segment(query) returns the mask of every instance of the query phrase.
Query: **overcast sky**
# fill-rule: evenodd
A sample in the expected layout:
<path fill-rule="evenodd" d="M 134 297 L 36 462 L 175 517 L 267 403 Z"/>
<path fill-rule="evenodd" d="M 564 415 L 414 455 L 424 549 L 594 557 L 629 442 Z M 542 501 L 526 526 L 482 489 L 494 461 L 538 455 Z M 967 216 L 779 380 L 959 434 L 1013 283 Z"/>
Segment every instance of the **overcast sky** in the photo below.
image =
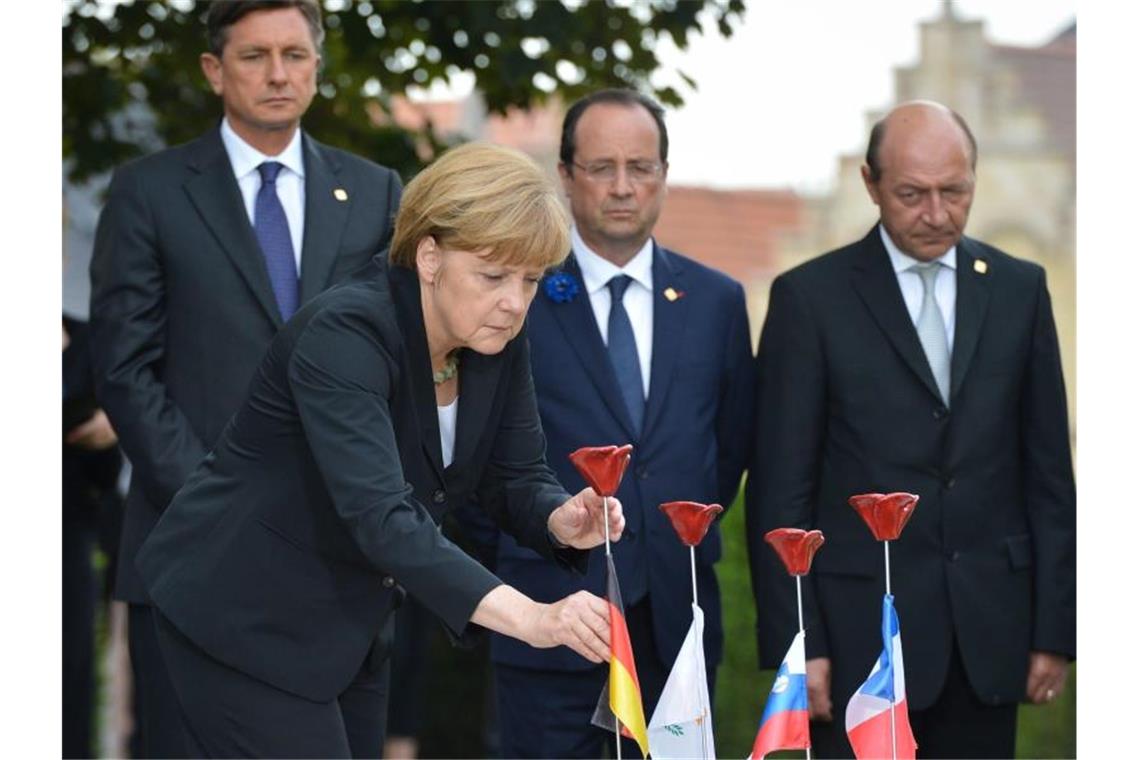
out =
<path fill-rule="evenodd" d="M 691 42 L 689 50 L 680 53 L 667 41 L 662 46 L 663 59 L 697 80 L 699 92 L 688 95 L 683 109 L 669 114 L 671 183 L 730 187 L 790 187 L 802 191 L 825 191 L 832 183 L 837 155 L 863 149 L 866 138 L 865 112 L 886 106 L 893 98 L 893 67 L 916 63 L 919 50 L 919 22 L 937 17 L 942 11 L 942 0 L 798 0 L 749 0 L 744 20 L 732 37 L 724 40 L 713 28 Z M 1033 46 L 1046 42 L 1076 18 L 1075 0 L 1034 0 L 1030 2 L 959 0 L 953 4 L 959 17 L 985 20 L 988 38 L 999 43 Z"/>

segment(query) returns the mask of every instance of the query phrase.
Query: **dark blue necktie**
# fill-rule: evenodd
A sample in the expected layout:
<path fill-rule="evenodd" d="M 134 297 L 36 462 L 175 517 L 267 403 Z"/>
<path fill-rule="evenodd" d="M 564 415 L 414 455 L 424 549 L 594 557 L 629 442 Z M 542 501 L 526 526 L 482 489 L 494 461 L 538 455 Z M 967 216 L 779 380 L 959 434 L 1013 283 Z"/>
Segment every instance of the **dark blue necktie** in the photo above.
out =
<path fill-rule="evenodd" d="M 265 259 L 270 280 L 282 318 L 287 321 L 297 309 L 299 300 L 297 271 L 288 221 L 276 190 L 276 179 L 283 165 L 274 161 L 267 161 L 257 166 L 262 182 L 255 200 L 254 219 L 254 229 Z"/>
<path fill-rule="evenodd" d="M 634 430 L 640 432 L 643 420 L 645 403 L 639 357 L 631 323 L 623 303 L 624 295 L 632 280 L 628 275 L 616 275 L 607 283 L 611 296 L 611 305 L 608 322 L 608 352 L 622 395 L 630 414 Z"/>

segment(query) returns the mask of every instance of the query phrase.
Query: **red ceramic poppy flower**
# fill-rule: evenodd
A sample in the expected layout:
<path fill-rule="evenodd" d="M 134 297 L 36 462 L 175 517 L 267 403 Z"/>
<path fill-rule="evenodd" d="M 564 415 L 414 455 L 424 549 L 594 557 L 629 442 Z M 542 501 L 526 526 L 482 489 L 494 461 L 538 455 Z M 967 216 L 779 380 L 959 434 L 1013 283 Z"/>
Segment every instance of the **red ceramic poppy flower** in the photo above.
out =
<path fill-rule="evenodd" d="M 601 496 L 614 496 L 619 486 L 625 470 L 631 458 L 632 444 L 621 446 L 582 447 L 571 453 L 569 458 L 586 482 Z"/>
<path fill-rule="evenodd" d="M 856 509 L 871 530 L 877 541 L 896 540 L 913 513 L 919 499 L 919 495 L 901 492 L 886 494 L 864 494 L 851 496 L 848 503 Z"/>
<path fill-rule="evenodd" d="M 698 545 L 705 536 L 712 521 L 724 509 L 718 504 L 707 505 L 689 501 L 676 501 L 661 504 L 659 508 L 667 515 L 680 540 L 687 546 L 694 547 Z"/>
<path fill-rule="evenodd" d="M 814 555 L 818 549 L 825 541 L 823 533 L 818 530 L 807 531 L 795 528 L 777 528 L 766 533 L 764 537 L 776 552 L 791 576 L 804 576 L 809 572 Z"/>

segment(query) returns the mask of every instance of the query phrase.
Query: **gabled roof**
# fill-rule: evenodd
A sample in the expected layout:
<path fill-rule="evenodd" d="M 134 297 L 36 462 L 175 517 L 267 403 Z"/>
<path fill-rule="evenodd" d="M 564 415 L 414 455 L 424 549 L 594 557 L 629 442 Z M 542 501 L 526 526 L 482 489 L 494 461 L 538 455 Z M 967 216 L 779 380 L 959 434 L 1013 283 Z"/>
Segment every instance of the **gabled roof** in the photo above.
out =
<path fill-rule="evenodd" d="M 790 190 L 720 190 L 700 187 L 670 186 L 661 217 L 653 233 L 659 243 L 719 270 L 746 284 L 762 274 L 771 272 L 779 266 L 776 255 L 780 235 L 799 229 L 803 222 L 803 200 Z"/>

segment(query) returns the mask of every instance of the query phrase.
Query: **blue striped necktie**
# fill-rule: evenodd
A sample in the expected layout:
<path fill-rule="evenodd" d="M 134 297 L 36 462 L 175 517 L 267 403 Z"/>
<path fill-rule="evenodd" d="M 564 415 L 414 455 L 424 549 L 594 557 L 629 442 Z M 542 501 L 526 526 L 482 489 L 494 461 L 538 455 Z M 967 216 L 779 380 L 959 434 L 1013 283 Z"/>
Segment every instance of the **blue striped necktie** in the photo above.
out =
<path fill-rule="evenodd" d="M 270 281 L 282 318 L 287 321 L 298 308 L 299 296 L 297 269 L 288 221 L 277 193 L 276 180 L 283 164 L 273 161 L 267 161 L 257 166 L 262 182 L 255 200 L 254 217 L 254 230 L 264 256 Z"/>
<path fill-rule="evenodd" d="M 608 322 L 607 347 L 611 363 L 615 372 L 621 393 L 631 417 L 634 431 L 640 434 L 644 414 L 645 402 L 639 356 L 631 323 L 623 303 L 624 294 L 632 281 L 631 277 L 623 274 L 614 276 L 607 284 L 611 294 L 611 305 Z"/>

